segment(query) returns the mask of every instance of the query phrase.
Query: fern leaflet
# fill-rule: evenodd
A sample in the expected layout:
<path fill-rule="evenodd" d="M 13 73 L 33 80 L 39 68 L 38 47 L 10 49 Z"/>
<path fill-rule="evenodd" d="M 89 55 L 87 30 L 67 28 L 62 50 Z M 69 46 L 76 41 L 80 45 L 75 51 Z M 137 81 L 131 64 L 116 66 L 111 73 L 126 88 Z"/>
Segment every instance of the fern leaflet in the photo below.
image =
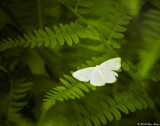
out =
<path fill-rule="evenodd" d="M 107 39 L 107 43 L 112 45 L 113 47 L 118 48 L 119 48 L 120 45 L 117 43 L 115 39 L 123 38 L 124 36 L 122 32 L 125 32 L 127 29 L 122 25 L 126 25 L 129 24 L 129 20 L 131 20 L 131 16 L 129 16 L 127 12 L 123 7 L 123 9 L 119 7 L 120 5 L 118 6 L 113 10 L 109 16 L 109 20 L 111 21 L 106 22 L 106 23 L 103 27 L 103 31 L 104 35 L 103 36 Z"/>
<path fill-rule="evenodd" d="M 141 49 L 139 53 L 140 53 L 140 58 L 141 62 L 140 63 L 140 67 L 144 67 L 140 69 L 142 70 L 140 71 L 139 72 L 142 78 L 146 77 L 149 72 L 152 68 L 156 62 L 159 56 L 160 46 L 160 35 L 159 37 L 160 29 L 159 31 L 160 27 L 159 23 L 160 21 L 159 15 L 160 17 L 160 10 L 150 10 L 147 14 L 146 12 L 146 17 L 149 19 L 144 22 L 144 24 L 145 26 L 142 31 L 143 35 L 143 49 Z"/>
<path fill-rule="evenodd" d="M 54 27 L 54 31 L 51 29 L 53 28 L 45 27 L 45 29 L 34 30 L 33 33 L 29 32 L 23 35 L 23 37 L 19 36 L 13 39 L 9 37 L 8 39 L 3 39 L 1 43 L 0 44 L 0 51 L 6 50 L 6 49 L 20 46 L 27 47 L 31 46 L 30 47 L 32 48 L 37 46 L 39 47 L 44 45 L 46 47 L 55 47 L 58 42 L 60 45 L 64 45 L 65 41 L 69 46 L 72 46 L 74 42 L 76 45 L 79 41 L 79 38 L 86 38 L 95 39 L 99 39 L 98 34 L 98 33 L 93 27 L 89 26 L 88 27 L 83 25 L 79 23 L 71 23 L 70 25 L 64 24 L 66 25 L 60 24 L 59 27 L 55 26 Z"/>
<path fill-rule="evenodd" d="M 98 103 L 95 104 L 95 103 L 86 107 L 79 106 L 81 111 L 80 111 L 72 113 L 72 116 L 67 116 L 72 118 L 70 123 L 74 126 L 92 126 L 93 123 L 94 125 L 95 126 L 100 126 L 101 124 L 106 125 L 107 121 L 113 121 L 114 117 L 116 120 L 120 120 L 122 115 L 121 116 L 121 112 L 126 113 L 124 114 L 129 114 L 129 110 L 131 112 L 135 112 L 136 109 L 140 110 L 148 108 L 153 108 L 154 106 L 154 104 L 151 99 L 147 96 L 140 96 L 134 95 L 136 94 L 131 91 L 127 91 L 129 92 L 122 92 L 115 95 L 114 94 L 114 98 L 109 97 L 105 97 L 107 98 L 100 100 L 99 98 Z M 73 120 L 74 118 L 74 122 Z"/>
<path fill-rule="evenodd" d="M 25 106 L 28 104 L 28 98 L 30 98 L 29 95 L 30 97 L 30 92 L 32 88 L 33 83 L 31 82 L 26 82 L 22 83 L 16 83 L 12 86 L 10 95 L 9 96 L 9 100 L 8 115 L 8 120 L 12 122 L 13 122 L 17 121 L 15 120 L 21 117 L 21 113 L 20 112 L 23 108 Z"/>

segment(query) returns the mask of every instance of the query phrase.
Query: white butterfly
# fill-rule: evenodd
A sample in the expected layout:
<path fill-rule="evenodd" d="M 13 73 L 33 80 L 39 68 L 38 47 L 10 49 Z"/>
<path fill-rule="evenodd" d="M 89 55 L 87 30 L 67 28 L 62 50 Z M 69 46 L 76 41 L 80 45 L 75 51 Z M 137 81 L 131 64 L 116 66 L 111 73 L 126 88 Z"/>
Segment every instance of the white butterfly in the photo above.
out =
<path fill-rule="evenodd" d="M 83 82 L 88 82 L 90 79 L 90 83 L 95 86 L 102 86 L 106 84 L 107 83 L 112 83 L 116 82 L 118 75 L 115 71 L 119 70 L 121 66 L 121 58 L 117 57 L 118 58 L 114 58 L 106 61 L 99 65 L 96 65 L 96 67 L 90 67 L 82 69 L 77 71 L 72 74 L 74 78 L 75 78 Z"/>

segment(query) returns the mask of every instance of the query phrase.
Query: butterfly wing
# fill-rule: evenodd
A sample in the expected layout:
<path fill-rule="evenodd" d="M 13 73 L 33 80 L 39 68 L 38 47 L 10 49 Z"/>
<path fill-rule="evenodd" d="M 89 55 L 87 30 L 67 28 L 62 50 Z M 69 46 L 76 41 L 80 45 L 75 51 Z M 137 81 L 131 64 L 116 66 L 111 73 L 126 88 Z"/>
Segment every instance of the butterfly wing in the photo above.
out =
<path fill-rule="evenodd" d="M 101 71 L 104 77 L 105 83 L 112 83 L 116 82 L 117 78 L 115 77 L 118 77 L 118 74 L 115 72 L 111 70 L 104 68 L 100 68 Z"/>
<path fill-rule="evenodd" d="M 79 80 L 84 82 L 88 82 L 90 79 L 93 72 L 95 68 L 96 67 L 87 67 L 89 68 L 85 68 L 77 71 L 72 74 L 74 78 L 75 78 Z"/>
<path fill-rule="evenodd" d="M 90 79 L 90 83 L 95 86 L 102 86 L 106 84 L 107 83 L 112 83 L 116 82 L 117 78 L 115 77 L 118 77 L 118 74 L 115 72 L 111 70 L 109 70 L 105 68 L 97 68 L 99 69 L 95 69 Z"/>
<path fill-rule="evenodd" d="M 114 58 L 106 61 L 101 64 L 100 65 L 101 69 L 103 67 L 110 70 L 116 70 L 120 69 L 121 65 L 121 58 L 117 57 L 118 58 Z"/>
<path fill-rule="evenodd" d="M 95 86 L 101 86 L 105 84 L 106 83 L 105 80 L 103 73 L 98 69 L 96 68 L 93 72 L 93 73 L 90 79 L 90 83 Z"/>

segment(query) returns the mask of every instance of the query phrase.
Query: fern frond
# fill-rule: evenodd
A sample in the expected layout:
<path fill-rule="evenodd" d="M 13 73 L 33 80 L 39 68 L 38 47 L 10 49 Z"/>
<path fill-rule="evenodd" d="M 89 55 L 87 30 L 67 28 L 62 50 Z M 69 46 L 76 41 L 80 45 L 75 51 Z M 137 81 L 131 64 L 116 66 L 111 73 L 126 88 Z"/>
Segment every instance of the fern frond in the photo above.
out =
<path fill-rule="evenodd" d="M 107 39 L 107 43 L 112 45 L 112 46 L 116 48 L 117 47 L 119 47 L 119 45 L 116 41 L 115 39 L 119 39 L 124 37 L 123 31 L 124 33 L 127 29 L 122 25 L 126 25 L 129 24 L 129 20 L 131 20 L 131 16 L 129 16 L 127 12 L 123 7 L 121 9 L 120 5 L 118 6 L 113 10 L 109 16 L 109 20 L 111 21 L 106 22 L 104 26 L 103 27 L 103 31 L 104 35 L 103 36 Z"/>
<path fill-rule="evenodd" d="M 49 109 L 50 108 L 56 104 L 56 101 L 62 101 L 70 99 L 80 98 L 84 96 L 83 92 L 89 92 L 89 90 L 90 88 L 94 90 L 95 90 L 95 87 L 91 85 L 88 83 L 83 83 L 76 80 L 72 77 L 65 75 L 64 74 L 65 79 L 60 79 L 61 83 L 65 86 L 58 86 L 55 88 L 54 88 L 48 92 L 47 93 L 45 97 L 47 97 L 43 100 L 44 102 L 42 106 L 42 118 L 44 115 Z M 78 69 L 83 68 L 89 66 L 95 66 L 96 64 L 100 64 L 102 62 L 106 60 L 107 56 L 105 55 L 101 56 L 103 57 L 99 57 L 97 58 L 93 57 L 91 61 L 87 61 L 86 65 L 84 65 L 84 64 L 79 67 L 78 68 Z"/>
<path fill-rule="evenodd" d="M 69 5 L 71 7 L 77 12 L 82 15 L 85 14 L 89 14 L 91 6 L 93 5 L 92 1 L 88 0 L 64 0 L 65 4 Z"/>
<path fill-rule="evenodd" d="M 124 92 L 116 94 L 113 98 L 109 97 L 105 97 L 107 98 L 100 100 L 99 98 L 98 103 L 90 105 L 89 105 L 86 107 L 84 107 L 80 106 L 80 111 L 72 113 L 72 116 L 68 116 L 72 118 L 71 124 L 74 126 L 92 126 L 93 123 L 96 126 L 100 126 L 101 124 L 106 125 L 107 121 L 113 121 L 114 117 L 116 120 L 120 120 L 122 115 L 121 112 L 125 114 L 129 114 L 129 110 L 131 112 L 135 112 L 137 108 L 139 110 L 140 110 L 148 108 L 153 108 L 154 106 L 154 104 L 151 99 L 147 96 L 140 96 L 134 95 L 136 94 L 131 91 L 127 91 L 129 92 Z"/>
<path fill-rule="evenodd" d="M 153 67 L 155 68 L 151 70 L 147 78 L 155 82 L 158 82 L 160 79 L 160 73 L 159 68 L 160 70 L 160 65 L 158 64 Z"/>
<path fill-rule="evenodd" d="M 13 38 L 3 39 L 0 44 L 0 51 L 7 50 L 5 49 L 12 48 L 21 46 L 26 47 L 30 47 L 32 48 L 38 46 L 38 47 L 42 46 L 49 47 L 55 47 L 58 42 L 60 45 L 64 45 L 65 41 L 69 46 L 72 46 L 74 42 L 76 45 L 79 41 L 79 38 L 83 38 L 98 39 L 98 32 L 94 32 L 96 31 L 93 27 L 89 26 L 85 26 L 79 23 L 71 23 L 70 25 L 64 24 L 66 25 L 60 24 L 59 27 L 55 26 L 54 27 L 54 31 L 53 28 L 45 27 L 45 29 L 34 30 L 32 33 L 30 32 L 27 33 L 22 36 L 24 37 L 18 36 L 15 38 Z"/>
<path fill-rule="evenodd" d="M 129 0 L 131 1 L 125 0 L 121 0 L 123 5 L 125 6 L 132 15 L 137 15 L 139 12 L 142 6 L 146 1 L 142 0 L 143 1 L 135 0 Z"/>
<path fill-rule="evenodd" d="M 148 19 L 144 23 L 144 27 L 142 31 L 143 37 L 143 48 L 139 51 L 140 57 L 140 67 L 144 67 L 140 69 L 142 70 L 140 71 L 139 72 L 142 78 L 146 77 L 149 72 L 152 68 L 156 62 L 159 56 L 160 46 L 160 35 L 159 37 L 160 29 L 160 23 L 159 25 L 160 19 L 160 10 L 150 10 L 149 12 L 145 14 Z"/>
<path fill-rule="evenodd" d="M 155 6 L 160 9 L 160 1 L 158 0 L 152 0 L 151 3 Z"/>
<path fill-rule="evenodd" d="M 9 101 L 8 116 L 8 120 L 12 122 L 13 122 L 17 121 L 15 120 L 21 117 L 21 113 L 20 112 L 23 108 L 25 106 L 28 104 L 28 100 L 27 100 L 32 88 L 33 83 L 31 82 L 26 82 L 24 83 L 17 83 L 12 86 L 10 95 L 9 96 Z"/>
<path fill-rule="evenodd" d="M 88 14 L 90 11 L 90 7 L 91 7 L 93 3 L 89 0 L 79 0 L 79 2 L 75 4 L 75 10 L 77 7 L 77 12 L 80 14 Z"/>
<path fill-rule="evenodd" d="M 60 78 L 61 83 L 65 86 L 57 86 L 57 87 L 52 89 L 51 91 L 47 92 L 46 96 L 44 97 L 47 97 L 43 100 L 44 102 L 42 106 L 42 110 L 43 112 L 47 112 L 49 108 L 50 108 L 55 105 L 56 101 L 64 101 L 65 98 L 65 100 L 79 98 L 85 95 L 83 93 L 82 91 L 89 92 L 89 88 L 93 89 L 94 91 L 95 89 L 96 88 L 88 83 L 83 83 L 76 80 L 72 77 L 65 75 L 64 74 L 65 79 L 62 79 Z M 96 64 L 100 64 L 100 62 L 105 61 L 106 57 L 105 54 L 104 56 L 96 58 L 94 57 L 93 56 L 92 61 L 87 61 L 87 65 L 85 65 L 81 65 L 78 69 L 82 68 L 89 66 L 95 66 Z"/>
<path fill-rule="evenodd" d="M 45 96 L 46 98 L 43 100 L 44 102 L 42 106 L 42 116 L 44 116 L 44 115 L 49 109 L 50 108 L 56 104 L 56 101 L 62 101 L 70 99 L 80 98 L 84 96 L 84 93 L 82 92 L 89 92 L 89 89 L 95 90 L 95 87 L 91 85 L 88 83 L 83 83 L 79 82 L 71 77 L 66 75 L 64 75 L 65 79 L 60 78 L 61 83 L 65 86 L 58 86 L 55 88 L 54 88 L 48 92 L 47 93 Z"/>
<path fill-rule="evenodd" d="M 89 92 L 89 88 L 93 89 L 94 91 L 95 87 L 93 86 L 92 86 L 88 83 L 83 83 L 76 80 L 72 77 L 65 75 L 64 74 L 65 79 L 62 79 L 60 78 L 61 83 L 65 86 L 57 86 L 57 87 L 52 89 L 51 91 L 47 92 L 46 97 L 43 104 L 42 109 L 46 111 L 54 105 L 55 105 L 56 101 L 63 101 L 64 99 L 68 100 L 69 98 L 73 99 L 82 97 L 84 95 L 82 91 L 82 90 L 86 92 Z M 99 57 L 97 58 L 93 57 L 91 61 L 87 61 L 86 65 L 82 64 L 78 69 L 83 68 L 89 66 L 96 66 L 94 65 L 99 64 L 107 59 L 107 56 L 105 55 L 101 56 L 103 57 Z"/>
<path fill-rule="evenodd" d="M 65 79 L 60 78 L 61 83 L 65 86 L 58 86 L 55 88 L 46 93 L 43 105 L 42 106 L 42 116 L 44 116 L 44 115 L 50 108 L 56 104 L 56 101 L 62 101 L 70 99 L 80 98 L 84 96 L 84 93 L 82 92 L 89 92 L 89 89 L 95 90 L 95 87 L 91 85 L 88 83 L 81 82 L 74 79 L 74 78 L 67 75 L 64 75 L 64 77 Z M 95 66 L 102 63 L 103 62 L 109 59 L 112 56 L 104 55 L 100 57 L 93 57 L 92 60 L 90 60 L 86 61 L 86 64 L 82 64 L 81 66 L 77 67 L 77 69 L 81 69 L 82 68 Z M 128 67 L 126 64 L 127 63 L 123 62 L 124 63 L 123 67 L 125 71 L 127 66 Z M 128 70 L 130 68 L 126 69 Z"/>

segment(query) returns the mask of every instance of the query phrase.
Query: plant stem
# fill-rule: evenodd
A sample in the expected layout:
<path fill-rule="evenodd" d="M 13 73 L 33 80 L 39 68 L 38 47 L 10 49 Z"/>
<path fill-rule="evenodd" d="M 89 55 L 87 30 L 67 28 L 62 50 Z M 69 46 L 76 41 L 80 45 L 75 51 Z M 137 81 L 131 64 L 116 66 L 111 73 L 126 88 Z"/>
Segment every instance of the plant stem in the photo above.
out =
<path fill-rule="evenodd" d="M 76 17 L 80 19 L 85 23 L 87 24 L 87 22 L 81 15 L 77 13 L 76 9 L 74 9 L 68 6 L 68 5 L 62 4 L 69 9 Z"/>
<path fill-rule="evenodd" d="M 79 1 L 80 0 L 77 0 L 77 1 L 75 8 L 76 13 L 77 12 Z"/>

